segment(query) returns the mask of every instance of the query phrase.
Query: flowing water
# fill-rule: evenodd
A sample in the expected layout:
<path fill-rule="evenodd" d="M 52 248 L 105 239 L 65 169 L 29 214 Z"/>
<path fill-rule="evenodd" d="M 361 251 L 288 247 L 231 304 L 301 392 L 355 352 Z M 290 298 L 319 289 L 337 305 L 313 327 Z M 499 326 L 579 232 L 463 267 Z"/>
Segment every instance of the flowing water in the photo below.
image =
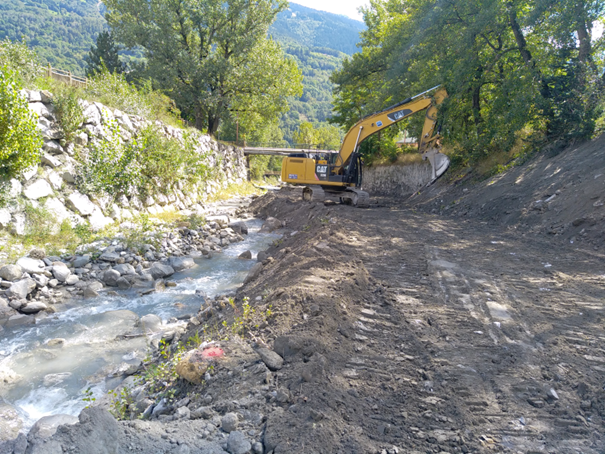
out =
<path fill-rule="evenodd" d="M 243 242 L 233 244 L 209 260 L 204 258 L 196 259 L 197 267 L 173 275 L 170 279 L 177 282 L 177 286 L 160 293 L 141 296 L 137 289 L 121 292 L 113 296 L 102 294 L 97 298 L 79 299 L 57 306 L 58 311 L 35 325 L 4 330 L 0 346 L 0 371 L 8 368 L 23 377 L 3 398 L 16 409 L 22 418 L 26 429 L 43 416 L 54 414 L 67 414 L 76 415 L 88 404 L 83 400 L 85 390 L 90 388 L 94 396 L 99 397 L 116 384 L 106 377 L 119 365 L 136 363 L 146 355 L 147 346 L 145 337 L 119 340 L 115 338 L 133 330 L 139 317 L 148 314 L 156 314 L 166 322 L 169 318 L 198 313 L 201 301 L 194 291 L 199 289 L 211 296 L 235 290 L 242 282 L 256 260 L 241 260 L 236 257 L 246 250 L 251 250 L 255 259 L 257 252 L 267 248 L 279 235 L 258 233 L 262 221 L 248 220 L 249 233 Z M 53 339 L 64 339 L 53 343 Z"/>

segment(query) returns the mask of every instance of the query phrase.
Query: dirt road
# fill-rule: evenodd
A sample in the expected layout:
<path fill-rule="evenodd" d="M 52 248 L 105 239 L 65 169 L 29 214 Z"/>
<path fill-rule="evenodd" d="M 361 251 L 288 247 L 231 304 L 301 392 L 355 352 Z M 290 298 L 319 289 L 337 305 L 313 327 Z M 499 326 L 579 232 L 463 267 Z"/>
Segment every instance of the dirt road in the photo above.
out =
<path fill-rule="evenodd" d="M 597 252 L 553 243 L 549 237 L 523 237 L 480 222 L 414 212 L 386 199 L 366 210 L 337 205 L 302 204 L 296 191 L 283 191 L 255 202 L 256 213 L 285 220 L 290 231 L 272 250 L 259 277 L 241 290 L 241 295 L 262 296 L 264 305 L 272 307 L 276 314 L 269 328 L 262 333 L 287 362 L 275 378 L 290 398 L 269 415 L 264 436 L 265 452 L 360 452 L 436 452 L 604 453 L 605 407 L 605 338 L 603 312 L 605 305 L 605 257 Z"/>

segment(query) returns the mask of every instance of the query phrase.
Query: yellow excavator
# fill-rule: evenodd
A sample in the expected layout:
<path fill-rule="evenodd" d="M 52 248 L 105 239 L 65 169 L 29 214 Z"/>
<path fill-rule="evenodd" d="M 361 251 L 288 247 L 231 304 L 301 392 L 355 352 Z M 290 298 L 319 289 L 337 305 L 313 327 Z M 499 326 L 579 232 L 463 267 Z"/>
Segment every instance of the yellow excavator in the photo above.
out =
<path fill-rule="evenodd" d="M 369 207 L 369 194 L 361 189 L 362 179 L 362 161 L 358 146 L 368 137 L 420 111 L 427 110 L 419 148 L 424 160 L 428 159 L 432 167 L 432 182 L 444 173 L 449 166 L 449 158 L 440 152 L 437 142 L 440 132 L 436 130 L 437 116 L 437 107 L 447 96 L 446 90 L 437 86 L 362 119 L 349 130 L 345 136 L 339 152 L 321 151 L 310 151 L 291 154 L 282 161 L 282 182 L 306 186 L 303 190 L 303 201 L 324 201 L 326 197 L 337 198 L 344 203 L 360 207 Z M 436 89 L 433 96 L 427 95 Z"/>

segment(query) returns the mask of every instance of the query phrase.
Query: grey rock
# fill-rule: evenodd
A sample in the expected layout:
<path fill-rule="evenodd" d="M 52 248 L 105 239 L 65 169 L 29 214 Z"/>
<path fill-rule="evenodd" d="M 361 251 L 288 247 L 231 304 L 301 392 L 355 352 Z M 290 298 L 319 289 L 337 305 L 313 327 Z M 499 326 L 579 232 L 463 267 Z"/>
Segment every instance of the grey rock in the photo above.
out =
<path fill-rule="evenodd" d="M 261 263 L 256 263 L 251 269 L 248 274 L 244 280 L 244 284 L 246 284 L 257 278 L 260 274 L 263 268 L 263 264 Z"/>
<path fill-rule="evenodd" d="M 237 415 L 234 413 L 226 413 L 221 419 L 221 427 L 225 432 L 229 433 L 236 430 L 239 422 Z"/>
<path fill-rule="evenodd" d="M 180 407 L 176 410 L 175 415 L 178 419 L 190 419 L 191 415 L 191 412 L 189 408 L 185 406 L 181 406 L 183 407 Z"/>
<path fill-rule="evenodd" d="M 22 268 L 23 272 L 26 272 L 30 274 L 39 273 L 43 273 L 45 270 L 45 266 L 44 261 L 28 257 L 23 257 L 18 259 L 16 264 Z"/>
<path fill-rule="evenodd" d="M 90 261 L 90 257 L 89 255 L 86 255 L 82 256 L 76 256 L 72 263 L 75 269 L 76 268 L 82 268 L 87 265 Z"/>
<path fill-rule="evenodd" d="M 58 264 L 62 262 L 57 262 L 53 263 L 52 271 L 54 278 L 58 280 L 60 282 L 65 282 L 67 278 L 71 275 L 71 272 L 68 267 L 64 264 Z"/>
<path fill-rule="evenodd" d="M 49 282 L 49 278 L 43 274 L 35 274 L 34 273 L 33 278 L 36 282 L 37 286 L 41 288 L 47 286 Z"/>
<path fill-rule="evenodd" d="M 36 287 L 36 282 L 30 278 L 25 278 L 27 279 L 22 279 L 18 281 L 13 282 L 8 290 L 9 295 L 13 297 L 23 299 L 27 297 Z"/>
<path fill-rule="evenodd" d="M 250 442 L 248 441 L 243 433 L 239 431 L 232 431 L 229 436 L 227 442 L 227 451 L 231 454 L 245 454 L 249 453 L 252 447 Z"/>
<path fill-rule="evenodd" d="M 34 324 L 35 322 L 35 318 L 33 315 L 19 314 L 13 316 L 9 317 L 5 325 L 4 324 L 5 328 L 9 328 L 19 326 Z"/>
<path fill-rule="evenodd" d="M 0 400 L 0 441 L 12 440 L 18 436 L 19 432 L 22 427 L 23 423 L 16 410 L 10 405 Z"/>
<path fill-rule="evenodd" d="M 153 277 L 155 279 L 159 279 L 167 277 L 172 275 L 175 271 L 171 266 L 162 264 L 163 263 L 156 262 L 150 267 L 149 272 Z"/>
<path fill-rule="evenodd" d="M 67 198 L 66 202 L 67 206 L 74 210 L 80 215 L 85 216 L 89 216 L 94 212 L 95 206 L 87 196 L 76 191 Z"/>
<path fill-rule="evenodd" d="M 283 225 L 282 221 L 278 220 L 279 219 L 272 217 L 270 217 L 266 219 L 266 220 L 263 224 L 260 230 L 261 233 L 269 233 L 274 231 L 283 227 Z"/>
<path fill-rule="evenodd" d="M 5 299 L 1 298 L 0 299 L 0 326 L 6 323 L 8 319 L 12 316 L 17 315 L 17 313 L 15 309 L 11 307 Z"/>
<path fill-rule="evenodd" d="M 162 319 L 158 316 L 154 314 L 148 314 L 141 317 L 139 322 L 139 326 L 147 332 L 154 332 L 159 331 L 162 325 Z"/>
<path fill-rule="evenodd" d="M 256 442 L 252 444 L 252 450 L 253 454 L 262 454 L 264 453 L 264 449 L 262 443 L 258 442 Z"/>
<path fill-rule="evenodd" d="M 74 285 L 80 281 L 79 277 L 77 275 L 73 274 L 72 274 L 68 276 L 65 281 L 65 284 L 70 285 Z"/>
<path fill-rule="evenodd" d="M 164 398 L 160 400 L 160 401 L 153 409 L 152 416 L 155 417 L 159 416 L 163 414 L 167 414 L 171 412 L 173 408 Z"/>
<path fill-rule="evenodd" d="M 121 276 L 126 275 L 133 275 L 137 274 L 135 268 L 131 265 L 126 263 L 124 264 L 117 265 L 113 267 L 114 270 L 119 272 Z"/>
<path fill-rule="evenodd" d="M 169 261 L 170 265 L 177 272 L 183 271 L 183 270 L 192 268 L 196 265 L 192 257 L 171 257 Z"/>
<path fill-rule="evenodd" d="M 243 252 L 237 257 L 240 259 L 244 259 L 248 260 L 252 259 L 252 255 L 251 251 L 248 250 Z"/>
<path fill-rule="evenodd" d="M 44 376 L 43 383 L 44 386 L 49 387 L 57 385 L 63 382 L 72 376 L 72 372 L 63 372 L 65 373 L 48 374 Z"/>
<path fill-rule="evenodd" d="M 105 251 L 107 252 L 103 252 L 99 258 L 99 260 L 105 261 L 108 262 L 115 262 L 120 258 L 120 254 L 112 251 Z"/>
<path fill-rule="evenodd" d="M 52 288 L 56 288 L 59 283 L 60 282 L 56 279 L 52 279 L 48 282 L 48 286 Z"/>
<path fill-rule="evenodd" d="M 229 226 L 234 232 L 247 235 L 248 233 L 248 228 L 247 224 L 243 221 L 238 221 L 236 222 L 230 223 Z"/>
<path fill-rule="evenodd" d="M 34 314 L 47 309 L 48 307 L 47 305 L 41 302 L 37 301 L 32 301 L 20 309 L 22 313 L 29 314 Z"/>
<path fill-rule="evenodd" d="M 46 165 L 52 168 L 54 168 L 58 167 L 62 165 L 61 161 L 55 157 L 47 153 L 43 153 L 41 157 L 41 161 L 43 165 Z"/>
<path fill-rule="evenodd" d="M 284 359 L 277 353 L 273 351 L 266 348 L 261 347 L 256 350 L 262 360 L 265 364 L 271 371 L 275 371 L 280 370 L 283 366 Z"/>
<path fill-rule="evenodd" d="M 257 255 L 257 261 L 262 263 L 265 260 L 269 257 L 268 253 L 265 251 L 259 251 Z"/>
<path fill-rule="evenodd" d="M 54 435 L 60 425 L 72 425 L 78 423 L 79 419 L 75 416 L 64 414 L 58 414 L 43 417 L 40 419 L 33 425 L 28 434 L 28 439 L 45 439 Z"/>
<path fill-rule="evenodd" d="M 42 260 L 46 257 L 46 253 L 44 249 L 40 248 L 33 248 L 28 254 L 29 257 L 35 259 Z"/>
<path fill-rule="evenodd" d="M 122 276 L 117 280 L 116 284 L 119 289 L 124 290 L 130 289 L 132 286 L 132 284 L 126 277 Z"/>
<path fill-rule="evenodd" d="M 22 268 L 18 265 L 4 265 L 0 270 L 0 277 L 4 280 L 11 281 L 11 282 L 21 278 L 23 273 Z"/>
<path fill-rule="evenodd" d="M 106 270 L 103 276 L 103 281 L 106 285 L 114 287 L 116 287 L 121 276 L 119 272 L 115 270 L 111 269 L 107 269 L 109 270 Z"/>
<path fill-rule="evenodd" d="M 99 407 L 86 408 L 80 413 L 78 423 L 70 425 L 64 425 L 50 438 L 41 440 L 37 437 L 32 437 L 28 450 L 28 454 L 52 454 L 66 452 L 93 454 L 110 454 L 119 452 L 119 439 L 121 432 L 120 427 L 117 422 L 109 412 Z"/>
<path fill-rule="evenodd" d="M 39 179 L 24 189 L 23 193 L 28 199 L 32 200 L 36 200 L 40 198 L 49 196 L 53 193 L 53 189 L 47 181 Z"/>
<path fill-rule="evenodd" d="M 214 413 L 210 407 L 206 407 L 204 406 L 197 409 L 191 413 L 191 419 L 199 419 L 201 418 L 206 419 L 210 419 L 213 417 Z"/>

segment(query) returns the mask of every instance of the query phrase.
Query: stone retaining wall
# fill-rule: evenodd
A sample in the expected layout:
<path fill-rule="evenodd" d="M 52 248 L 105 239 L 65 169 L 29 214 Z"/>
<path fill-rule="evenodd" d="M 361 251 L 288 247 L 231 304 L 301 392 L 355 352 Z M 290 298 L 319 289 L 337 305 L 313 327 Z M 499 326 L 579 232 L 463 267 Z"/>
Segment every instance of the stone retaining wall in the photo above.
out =
<path fill-rule="evenodd" d="M 114 200 L 102 197 L 92 198 L 79 192 L 75 186 L 76 168 L 75 155 L 78 147 L 86 148 L 92 140 L 103 139 L 107 133 L 105 125 L 115 121 L 121 128 L 122 139 L 127 140 L 152 123 L 140 117 L 129 115 L 96 102 L 80 101 L 84 111 L 85 120 L 73 143 L 65 144 L 63 132 L 55 117 L 51 94 L 45 91 L 35 91 L 23 90 L 31 109 L 38 117 L 38 126 L 44 138 L 41 163 L 23 174 L 22 178 L 10 180 L 9 203 L 7 207 L 0 209 L 0 226 L 9 229 L 15 234 L 23 234 L 26 222 L 24 211 L 27 204 L 47 209 L 60 223 L 67 219 L 74 225 L 85 221 L 96 231 L 115 221 L 127 220 L 141 213 L 155 214 L 168 210 L 191 212 L 202 211 L 202 204 L 206 197 L 218 191 L 231 183 L 242 183 L 247 177 L 245 160 L 242 149 L 220 144 L 207 135 L 197 133 L 198 152 L 205 157 L 206 164 L 215 171 L 213 180 L 187 191 L 182 187 L 168 193 L 142 199 L 136 196 L 121 196 Z M 166 136 L 181 139 L 184 131 L 156 121 L 156 123 Z"/>

